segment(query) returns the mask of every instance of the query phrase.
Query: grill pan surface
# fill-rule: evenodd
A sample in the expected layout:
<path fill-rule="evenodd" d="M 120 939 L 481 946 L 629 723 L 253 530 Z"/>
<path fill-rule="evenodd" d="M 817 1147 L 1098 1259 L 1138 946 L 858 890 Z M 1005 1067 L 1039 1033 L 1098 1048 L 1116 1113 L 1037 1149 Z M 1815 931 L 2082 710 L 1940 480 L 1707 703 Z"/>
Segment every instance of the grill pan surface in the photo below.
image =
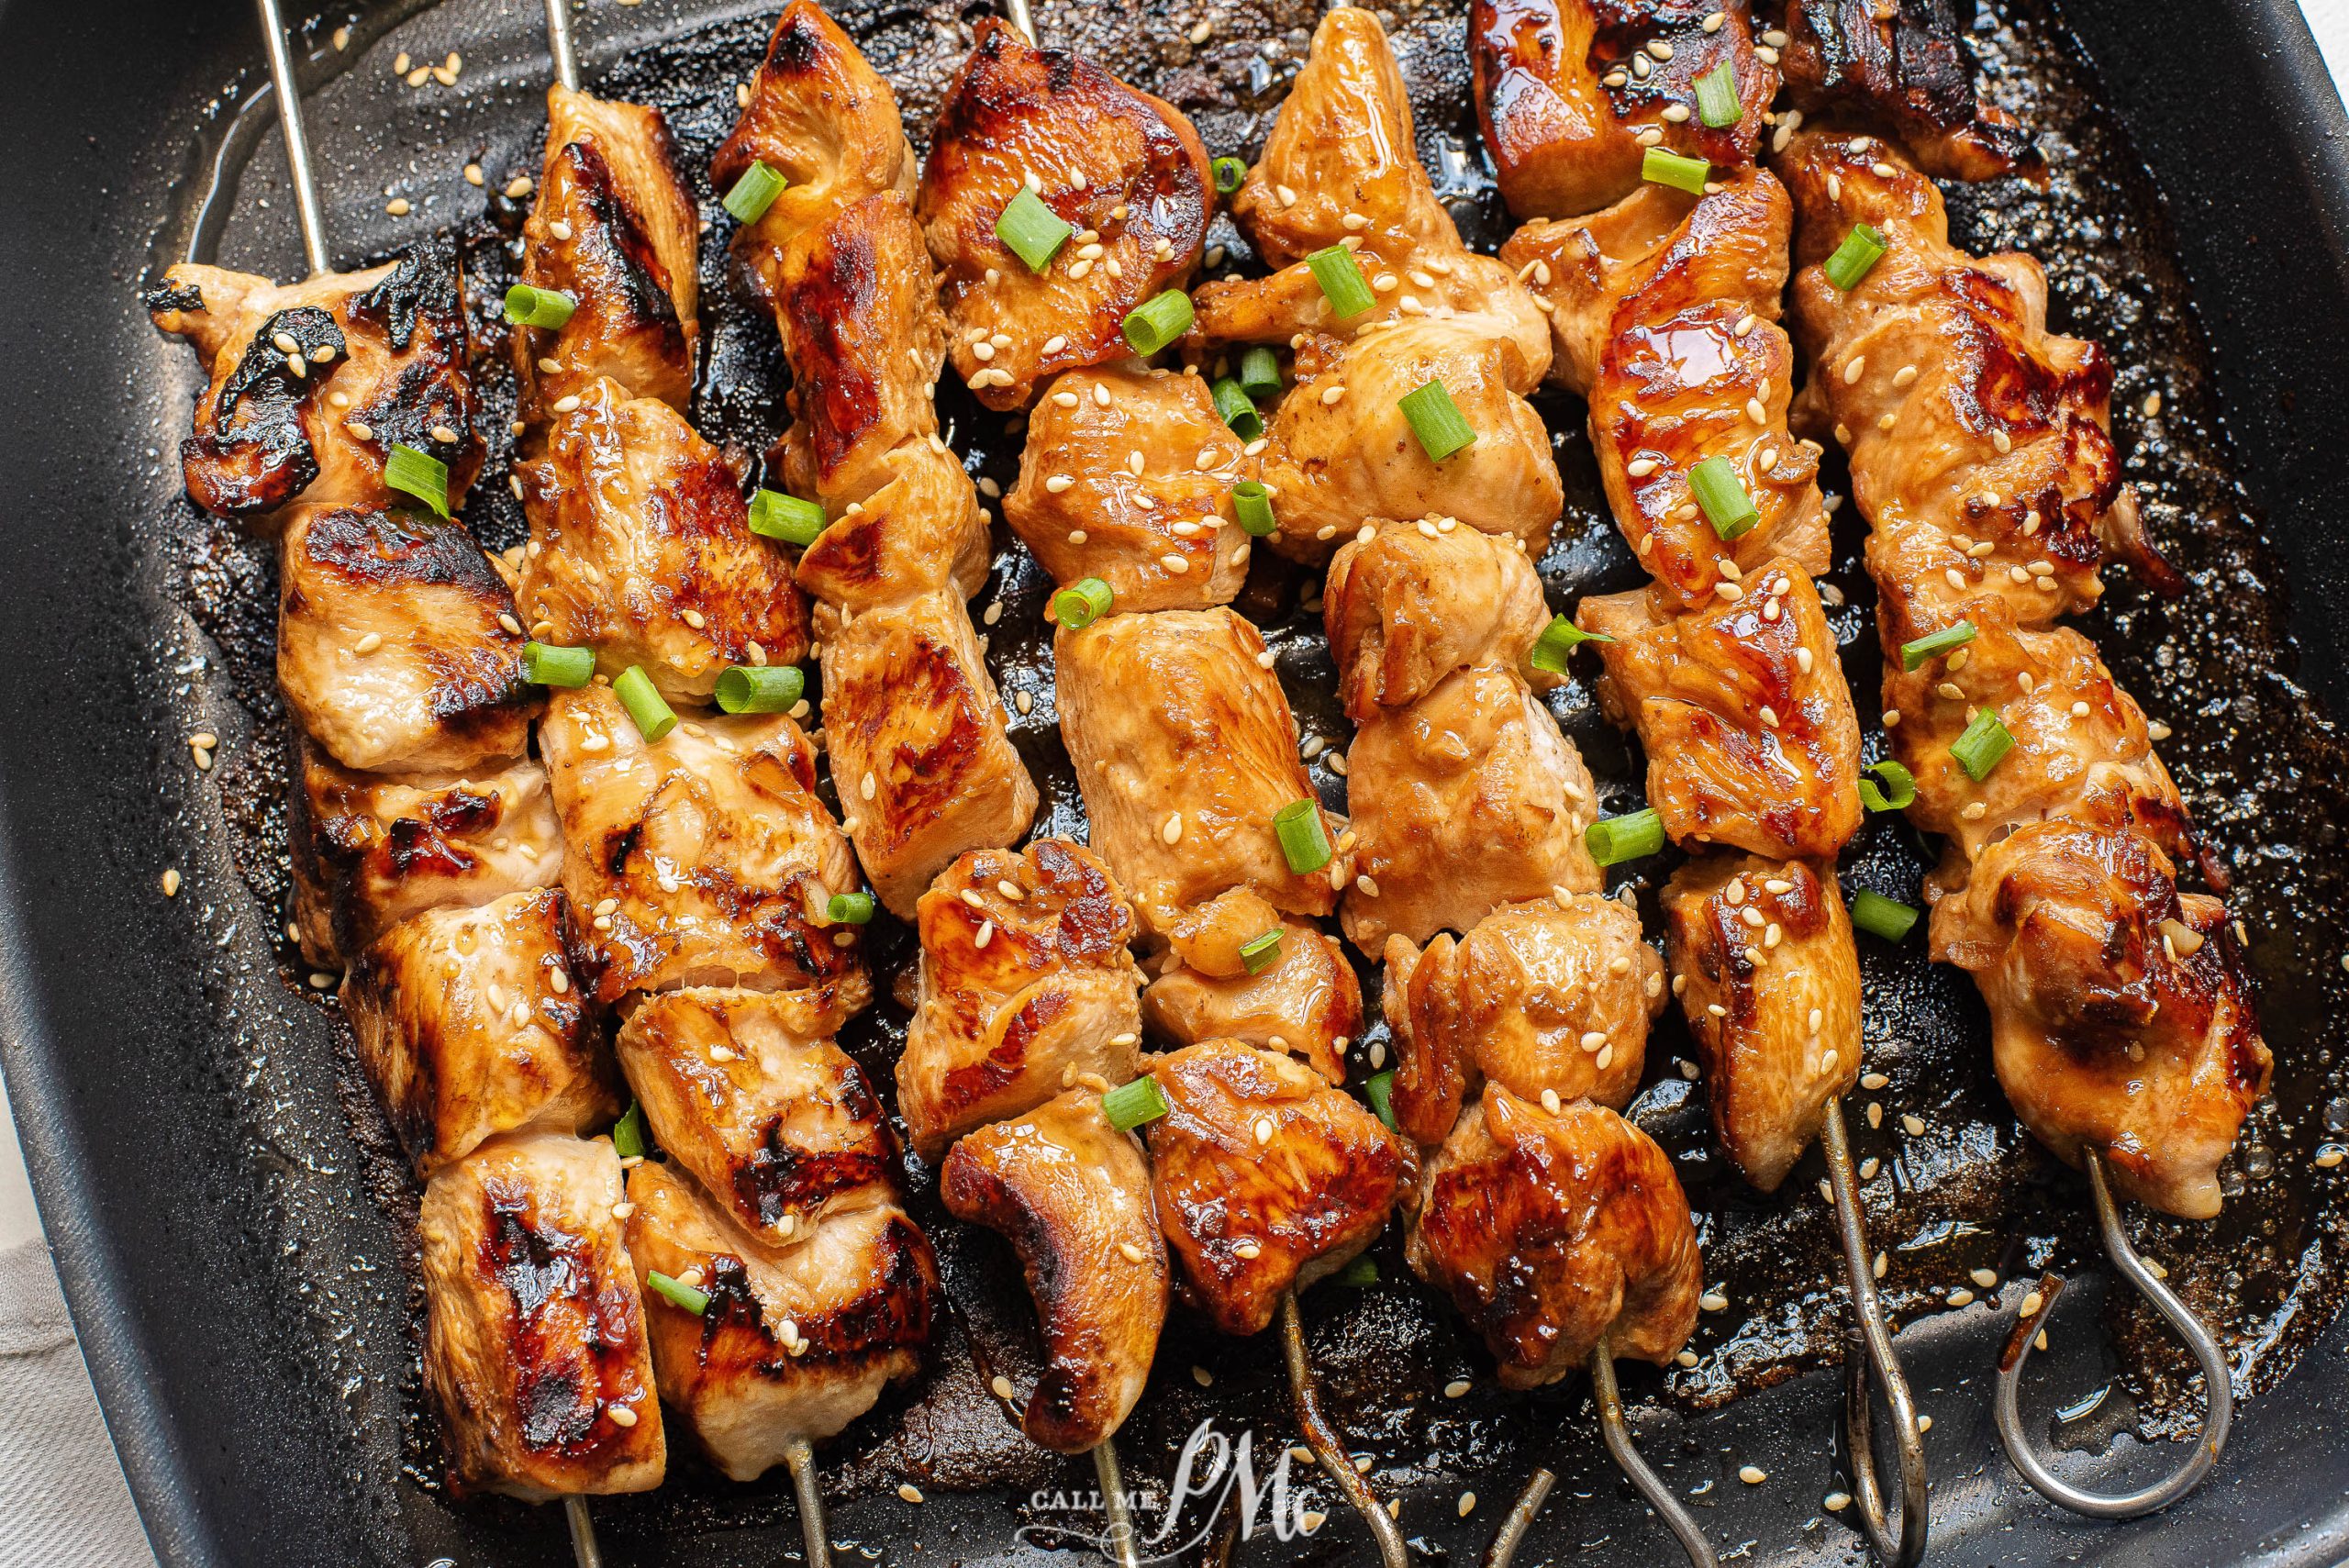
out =
<path fill-rule="evenodd" d="M 159 1554 L 179 1564 L 559 1564 L 570 1559 L 556 1514 L 446 1498 L 416 1399 L 407 1193 L 329 1016 L 284 967 L 268 557 L 206 528 L 178 496 L 174 454 L 195 372 L 136 308 L 141 279 L 189 246 L 285 278 L 301 270 L 250 8 L 235 0 L 0 1 L 0 55 L 17 67 L 0 104 L 6 524 L 14 568 L 0 593 L 0 664 L 14 679 L 0 752 L 0 1052 L 86 1354 Z M 2123 682 L 2178 730 L 2166 751 L 2243 889 L 2279 1089 L 2246 1130 L 2229 1219 L 2209 1229 L 2132 1218 L 2143 1243 L 2228 1328 L 2248 1403 L 2219 1473 L 2188 1503 L 2134 1526 L 2092 1527 L 2045 1507 L 2006 1467 L 1987 1421 L 1988 1378 L 2003 1315 L 1928 1309 L 1974 1265 L 2018 1278 L 2056 1265 L 2083 1283 L 2033 1380 L 2032 1418 L 2102 1387 L 2100 1410 L 2063 1428 L 2117 1479 L 2160 1469 L 2182 1407 L 2175 1351 L 2098 1291 L 2078 1181 L 2028 1148 L 1987 1080 L 1979 1003 L 1911 951 L 1868 954 L 1870 1062 L 1893 1074 L 1887 1107 L 1932 1116 L 1871 1206 L 1912 1380 L 1934 1425 L 1936 1563 L 2321 1564 L 2349 1561 L 2349 1324 L 2340 1320 L 2349 1170 L 2314 1171 L 2310 1150 L 2349 1130 L 2347 754 L 2324 714 L 2349 705 L 2349 125 L 2290 0 L 2020 0 L 1979 27 L 2000 95 L 2059 138 L 2052 197 L 1957 196 L 1963 236 L 2038 251 L 2054 274 L 2057 322 L 2108 340 L 2121 369 L 2118 426 L 2162 542 L 2197 580 L 2175 606 L 2122 584 L 2089 624 Z M 1708 1225 L 1709 1273 L 1739 1305 L 1700 1329 L 1701 1365 L 1669 1380 L 1626 1372 L 1640 1440 L 1730 1555 L 1787 1565 L 1865 1562 L 1854 1531 L 1820 1507 L 1839 1474 L 1825 1217 L 1805 1172 L 1766 1204 L 1708 1166 L 1700 1101 L 1672 1073 L 1677 1027 L 1655 1040 L 1639 1118 L 1671 1147 Z M 1472 1562 L 1506 1498 L 1537 1459 L 1562 1472 L 1528 1562 L 1661 1561 L 1673 1549 L 1599 1454 L 1578 1381 L 1543 1401 L 1439 1390 L 1486 1368 L 1387 1244 L 1378 1289 L 1311 1293 L 1306 1317 L 1337 1410 L 1423 1552 Z M 309 40 L 354 21 L 349 50 L 311 68 L 313 130 L 340 262 L 456 225 L 486 298 L 510 212 L 456 179 L 459 165 L 535 169 L 545 67 L 535 0 L 388 0 L 323 16 Z M 1026 1355 L 1007 1252 L 954 1227 L 937 1232 L 958 1311 L 927 1386 L 881 1409 L 829 1456 L 836 1536 L 888 1562 L 1044 1562 L 1020 1526 L 1083 1523 L 1090 1468 L 1035 1455 L 995 1413 L 977 1367 Z M 1205 50 L 1182 41 L 1193 12 L 1114 0 L 1039 21 L 1193 111 L 1212 150 L 1253 152 L 1315 13 L 1294 0 L 1234 0 Z M 582 19 L 588 84 L 668 107 L 697 168 L 763 39 L 774 0 L 592 0 Z M 1178 1320 L 1122 1448 L 1130 1469 L 1162 1486 L 1199 1420 L 1273 1451 L 1292 1440 L 1274 1346 L 1226 1342 Z M 681 1462 L 662 1495 L 597 1505 L 607 1559 L 619 1565 L 773 1563 L 796 1546 L 785 1484 L 733 1489 Z M 1462 95 L 1459 6 L 1390 10 L 1440 187 L 1485 243 L 1501 232 Z M 997 675 L 1039 699 L 1021 736 L 1047 793 L 1040 830 L 1082 831 L 1033 637 L 1044 585 L 1012 549 L 998 560 Z M 982 6 L 841 0 L 835 8 L 923 122 Z M 781 409 L 770 333 L 722 290 L 699 418 L 755 452 Z M 1579 430 L 1580 407 L 1554 403 L 1569 515 L 1543 571 L 1555 602 L 1626 580 Z M 1308 731 L 1341 734 L 1293 583 L 1239 606 L 1266 626 Z M 1637 763 L 1575 687 L 1559 713 L 1619 804 L 1636 787 Z M 1872 687 L 1876 656 L 1849 512 L 1838 535 L 1847 662 Z M 1850 862 L 1856 884 L 1913 895 L 1918 847 L 1879 823 Z M 1359 1528 L 1341 1511 L 1310 1542 L 1244 1541 L 1247 1564 L 1359 1560 Z M 1018 441 L 963 400 L 952 439 L 1008 480 Z M 459 88 L 412 93 L 388 80 L 392 52 L 467 57 Z M 222 768 L 195 773 L 184 738 L 202 727 L 224 736 Z M 511 506 L 475 505 L 489 543 L 515 537 Z M 894 1049 L 886 1018 L 851 1043 L 872 1062 Z M 386 217 L 388 186 L 416 201 L 416 217 Z"/>

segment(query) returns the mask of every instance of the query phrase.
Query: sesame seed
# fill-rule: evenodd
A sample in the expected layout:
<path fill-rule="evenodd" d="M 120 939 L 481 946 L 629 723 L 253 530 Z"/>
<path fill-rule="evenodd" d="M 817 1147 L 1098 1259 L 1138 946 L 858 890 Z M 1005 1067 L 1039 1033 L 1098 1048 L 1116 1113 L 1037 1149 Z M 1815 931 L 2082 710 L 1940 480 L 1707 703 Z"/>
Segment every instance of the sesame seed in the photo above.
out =
<path fill-rule="evenodd" d="M 1169 816 L 1162 826 L 1161 836 L 1163 841 L 1171 846 L 1180 841 L 1183 832 L 1183 818 L 1180 812 Z"/>
<path fill-rule="evenodd" d="M 1477 1501 L 1475 1493 L 1472 1490 L 1463 1492 L 1458 1499 L 1457 1509 L 1459 1517 L 1465 1518 L 1474 1512 Z"/>
<path fill-rule="evenodd" d="M 1716 1289 L 1707 1291 L 1700 1296 L 1698 1304 L 1702 1311 L 1715 1313 L 1726 1310 L 1729 1304 L 1725 1294 Z"/>
<path fill-rule="evenodd" d="M 161 890 L 166 897 L 174 897 L 182 885 L 182 876 L 177 869 L 165 869 L 161 877 Z"/>
<path fill-rule="evenodd" d="M 1829 1512 L 1839 1513 L 1849 1507 L 1853 1499 L 1849 1494 L 1842 1491 L 1829 1493 L 1822 1500 L 1822 1507 Z"/>
<path fill-rule="evenodd" d="M 901 1499 L 909 1504 L 919 1505 L 924 1501 L 924 1496 L 918 1487 L 909 1482 L 900 1484 L 896 1489 Z"/>
<path fill-rule="evenodd" d="M 1740 1481 L 1750 1485 L 1757 1485 L 1767 1480 L 1766 1473 L 1758 1467 L 1751 1464 L 1747 1464 L 1741 1467 L 1738 1473 Z"/>
<path fill-rule="evenodd" d="M 1920 1136 L 1926 1129 L 1925 1122 L 1912 1113 L 1904 1113 L 1901 1119 L 1903 1129 L 1911 1136 Z"/>

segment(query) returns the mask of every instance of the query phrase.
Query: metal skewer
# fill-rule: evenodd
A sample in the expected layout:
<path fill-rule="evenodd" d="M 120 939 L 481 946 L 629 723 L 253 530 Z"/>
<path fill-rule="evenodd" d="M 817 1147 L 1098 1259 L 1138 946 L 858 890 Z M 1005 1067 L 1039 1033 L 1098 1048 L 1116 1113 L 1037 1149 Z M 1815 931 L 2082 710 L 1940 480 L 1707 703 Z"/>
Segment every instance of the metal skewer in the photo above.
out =
<path fill-rule="evenodd" d="M 1318 1387 L 1305 1345 L 1300 1306 L 1294 1289 L 1283 1295 L 1280 1306 L 1280 1329 L 1283 1351 L 1291 1386 L 1294 1409 L 1308 1446 L 1322 1469 L 1370 1528 L 1384 1568 L 1408 1568 L 1409 1558 L 1395 1519 L 1379 1502 L 1355 1467 L 1336 1428 L 1320 1407 Z"/>

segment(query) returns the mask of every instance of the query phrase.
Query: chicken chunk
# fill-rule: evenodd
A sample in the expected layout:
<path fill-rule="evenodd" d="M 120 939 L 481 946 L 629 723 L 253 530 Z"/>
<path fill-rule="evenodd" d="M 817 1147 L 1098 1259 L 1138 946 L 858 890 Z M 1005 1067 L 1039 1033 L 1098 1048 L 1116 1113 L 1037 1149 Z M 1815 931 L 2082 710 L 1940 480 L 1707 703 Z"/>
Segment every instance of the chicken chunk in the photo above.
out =
<path fill-rule="evenodd" d="M 846 503 L 801 555 L 796 571 L 799 586 L 838 609 L 859 613 L 932 589 L 950 589 L 958 604 L 976 594 L 992 566 L 993 547 L 972 479 L 941 443 L 934 440 L 904 442 L 879 461 L 878 487 L 860 502 Z"/>
<path fill-rule="evenodd" d="M 1585 1364 L 1602 1338 L 1613 1354 L 1664 1363 L 1694 1329 L 1702 1280 L 1701 1260 L 1687 1203 L 1668 1157 L 1644 1134 L 1609 1108 L 1577 1101 L 1553 1114 L 1490 1082 L 1426 1169 L 1407 1237 L 1407 1257 L 1419 1276 L 1446 1293 L 1495 1356 L 1502 1386 L 1522 1390 L 1560 1381 Z"/>
<path fill-rule="evenodd" d="M 495 1139 L 438 1172 L 426 1187 L 418 1224 L 428 1311 L 423 1358 L 425 1380 L 448 1442 L 451 1482 L 461 1490 L 499 1492 L 534 1502 L 573 1494 L 604 1495 L 652 1490 L 665 1478 L 666 1448 L 635 1267 L 613 1208 L 623 1201 L 621 1169 L 609 1141 L 540 1130 Z"/>
<path fill-rule="evenodd" d="M 1695 858 L 1674 874 L 1664 897 L 1674 973 L 1685 981 L 1681 1001 L 1703 1070 L 1720 1146 L 1748 1181 L 1764 1192 L 1775 1190 L 1820 1132 L 1828 1103 L 1850 1091 L 1859 1076 L 1863 1046 L 1859 974 L 1850 923 L 1834 880 L 1803 861 L 1779 862 L 1750 856 Z"/>
<path fill-rule="evenodd" d="M 1343 1084 L 1345 1050 L 1363 1034 L 1364 1010 L 1360 984 L 1339 942 L 1306 921 L 1285 917 L 1254 890 L 1243 885 L 1183 913 L 1164 934 L 1170 947 L 1157 975 L 1142 995 L 1143 1017 L 1153 1031 L 1187 1045 L 1223 1039 L 1298 1056 L 1330 1083 Z"/>
<path fill-rule="evenodd" d="M 645 1298 L 652 1360 L 663 1400 L 721 1472 L 735 1481 L 751 1481 L 785 1460 L 796 1442 L 829 1440 L 870 1409 L 887 1385 L 915 1376 L 940 1304 L 935 1261 L 928 1239 L 895 1202 L 877 1199 L 823 1217 L 806 1239 L 785 1250 L 765 1247 L 690 1183 L 656 1162 L 645 1162 L 629 1176 L 629 1246 L 641 1279 L 656 1271 L 708 1297 L 703 1312 L 692 1313 L 647 1285 Z"/>
<path fill-rule="evenodd" d="M 1315 794 L 1299 756 L 1296 722 L 1260 635 L 1249 622 L 1226 608 L 1108 617 L 1078 631 L 1061 629 L 1054 639 L 1063 732 L 1089 817 L 1093 844 L 1133 902 L 1145 931 L 1166 931 L 1187 909 L 1233 887 L 1250 887 L 1282 913 L 1317 917 L 1333 910 L 1338 888 L 1353 879 L 1353 855 L 1336 849 L 1345 820 L 1325 810 L 1319 815 L 1334 852 L 1327 866 L 1306 873 L 1291 870 L 1274 824 L 1276 811 Z"/>
<path fill-rule="evenodd" d="M 899 1104 L 918 1154 L 934 1162 L 954 1140 L 984 1125 L 1026 1114 L 1085 1075 L 1113 1086 L 1134 1077 L 1139 1055 L 1141 973 L 1127 949 L 1135 935 L 1134 917 L 1105 866 L 1089 851 L 1064 840 L 1043 837 L 1020 852 L 999 849 L 974 851 L 960 857 L 918 900 L 919 995 L 896 1070 Z"/>
<path fill-rule="evenodd" d="M 1359 1102 L 1287 1057 L 1226 1040 L 1191 1046 L 1161 1061 L 1152 1072 L 1171 1110 L 1147 1126 L 1152 1185 L 1160 1227 L 1182 1266 L 1185 1296 L 1223 1333 L 1252 1336 L 1269 1325 L 1283 1296 L 1341 1268 L 1382 1230 L 1406 1179 L 1408 1161 L 1401 1141 Z"/>
<path fill-rule="evenodd" d="M 411 774 L 492 770 L 524 754 L 540 696 L 522 676 L 522 636 L 507 584 L 462 525 L 417 513 L 362 507 L 303 507 L 287 523 L 281 549 L 277 672 L 286 703 L 297 723 L 335 762 L 356 771 Z"/>
<path fill-rule="evenodd" d="M 710 717 L 679 725 L 661 741 L 647 741 L 610 688 L 593 684 L 556 696 L 538 734 L 567 842 L 563 878 L 574 909 L 574 928 L 598 1000 L 609 1005 L 632 993 L 711 984 L 776 989 L 835 986 L 841 1021 L 870 1002 L 870 986 L 854 927 L 823 929 L 830 895 L 859 890 L 850 844 L 816 793 L 814 749 L 787 716 Z"/>
<path fill-rule="evenodd" d="M 623 1108 L 582 988 L 573 984 L 563 946 L 564 899 L 557 888 L 513 893 L 482 906 L 429 909 L 390 929 L 355 955 L 340 992 L 364 1070 L 417 1173 L 426 1178 L 493 1137 L 524 1129 L 577 1134 L 614 1120 Z"/>
<path fill-rule="evenodd" d="M 1898 139 L 1921 169 L 1938 178 L 1973 182 L 2009 173 L 2043 181 L 2045 161 L 2028 133 L 2009 114 L 1977 95 L 1973 65 L 1959 37 L 1965 24 L 1953 0 L 1790 0 L 1785 8 L 1784 77 L 1802 114 L 1859 121 Z"/>
<path fill-rule="evenodd" d="M 1539 577 L 1524 551 L 1446 518 L 1411 522 L 1378 521 L 1373 538 L 1349 539 L 1333 557 L 1328 577 L 1323 616 L 1345 712 L 1359 724 L 1382 708 L 1415 703 L 1454 672 L 1474 667 L 1513 669 L 1536 691 L 1558 685 L 1560 677 L 1532 666 L 1528 654 L 1552 618 Z"/>
<path fill-rule="evenodd" d="M 977 23 L 974 50 L 948 88 L 919 183 L 918 210 L 941 278 L 955 368 L 984 405 L 1000 410 L 1020 407 L 1057 372 L 1124 359 L 1132 352 L 1121 326 L 1132 309 L 1166 289 L 1182 289 L 1198 261 L 1214 201 L 1208 158 L 1196 129 L 1175 106 L 1117 80 L 1080 55 L 1032 47 L 999 18 Z M 997 236 L 997 219 L 1024 185 L 1074 232 L 1041 271 L 1033 270 Z"/>
<path fill-rule="evenodd" d="M 1097 1093 L 1073 1088 L 1014 1121 L 997 1122 L 963 1138 L 948 1155 L 941 1173 L 940 1195 L 952 1214 L 1003 1233 L 1019 1258 L 1038 1311 L 1045 1355 L 1045 1368 L 1025 1406 L 1020 1426 L 1030 1440 L 1059 1452 L 1085 1452 L 1116 1432 L 1143 1391 L 1169 1301 L 1168 1264 L 1153 1207 L 1150 1170 L 1138 1140 L 1108 1123 Z"/>

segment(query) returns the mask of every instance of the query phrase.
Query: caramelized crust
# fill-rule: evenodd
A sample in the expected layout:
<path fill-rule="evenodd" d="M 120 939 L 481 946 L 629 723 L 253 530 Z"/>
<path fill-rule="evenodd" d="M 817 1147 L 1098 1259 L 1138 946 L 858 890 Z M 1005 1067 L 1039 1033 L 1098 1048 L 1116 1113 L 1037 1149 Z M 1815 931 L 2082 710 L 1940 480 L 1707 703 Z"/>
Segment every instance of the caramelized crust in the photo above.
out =
<path fill-rule="evenodd" d="M 1332 557 L 1322 613 L 1345 711 L 1357 724 L 1370 719 L 1380 707 L 1411 705 L 1456 671 L 1479 666 L 1515 670 L 1535 690 L 1548 690 L 1561 679 L 1531 664 L 1530 649 L 1552 619 L 1539 576 L 1524 551 L 1444 517 L 1407 523 L 1378 519 L 1374 537 L 1350 539 Z"/>
<path fill-rule="evenodd" d="M 1938 178 L 1973 182 L 2009 173 L 2043 181 L 2045 161 L 2030 137 L 2009 114 L 1976 96 L 1973 67 L 1960 40 L 1961 24 L 1954 0 L 1790 0 L 1785 7 L 1784 77 L 1801 112 L 1855 120 L 1899 139 L 1921 170 Z"/>
<path fill-rule="evenodd" d="M 1142 997 L 1143 1016 L 1153 1031 L 1188 1045 L 1222 1039 L 1299 1056 L 1331 1084 L 1344 1084 L 1344 1051 L 1363 1033 L 1364 1008 L 1359 982 L 1339 942 L 1305 921 L 1285 917 L 1257 892 L 1240 886 L 1182 914 L 1165 933 L 1170 951 Z M 1268 933 L 1278 933 L 1277 949 L 1252 972 L 1243 947 Z"/>

